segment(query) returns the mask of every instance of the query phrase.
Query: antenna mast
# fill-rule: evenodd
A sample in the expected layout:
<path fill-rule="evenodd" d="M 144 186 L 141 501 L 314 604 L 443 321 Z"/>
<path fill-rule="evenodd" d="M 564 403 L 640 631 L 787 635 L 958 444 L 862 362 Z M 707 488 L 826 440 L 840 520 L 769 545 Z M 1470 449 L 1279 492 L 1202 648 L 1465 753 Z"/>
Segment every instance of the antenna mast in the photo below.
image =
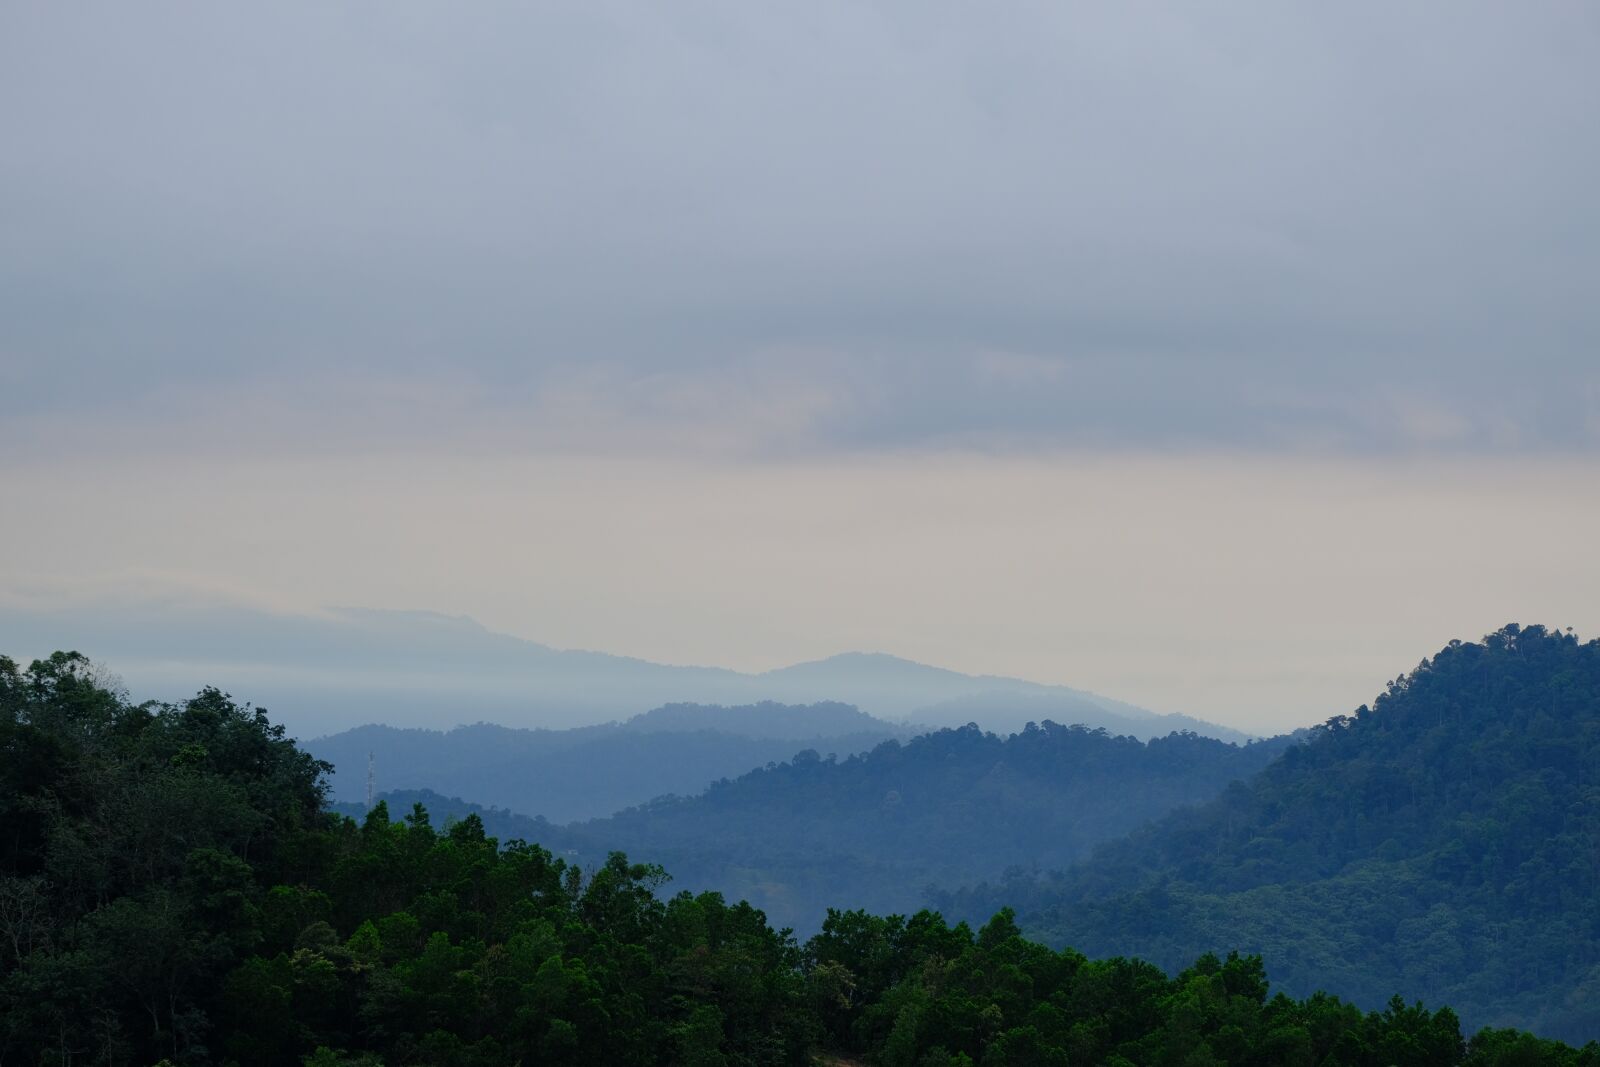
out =
<path fill-rule="evenodd" d="M 372 810 L 374 803 L 375 765 L 375 753 L 369 752 L 366 785 L 366 806 L 368 810 Z"/>

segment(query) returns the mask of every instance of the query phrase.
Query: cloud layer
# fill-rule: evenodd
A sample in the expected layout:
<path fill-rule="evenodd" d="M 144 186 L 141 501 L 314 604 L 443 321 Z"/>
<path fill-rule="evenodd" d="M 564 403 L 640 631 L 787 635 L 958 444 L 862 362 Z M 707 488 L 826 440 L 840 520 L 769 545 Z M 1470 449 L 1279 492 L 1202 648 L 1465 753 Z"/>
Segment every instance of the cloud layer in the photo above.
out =
<path fill-rule="evenodd" d="M 354 448 L 416 432 L 526 450 L 783 453 L 891 448 L 1216 448 L 1329 451 L 1585 451 L 1600 449 L 1600 230 L 1595 9 L 1579 4 L 1279 5 L 1246 13 L 1227 5 L 1017 4 L 1002 12 L 955 3 L 627 5 L 584 3 L 278 6 L 254 11 L 175 4 L 17 6 L 0 37 L 0 212 L 0 406 L 8 449 L 68 448 L 88 415 L 118 422 L 123 446 L 226 406 L 238 431 Z"/>

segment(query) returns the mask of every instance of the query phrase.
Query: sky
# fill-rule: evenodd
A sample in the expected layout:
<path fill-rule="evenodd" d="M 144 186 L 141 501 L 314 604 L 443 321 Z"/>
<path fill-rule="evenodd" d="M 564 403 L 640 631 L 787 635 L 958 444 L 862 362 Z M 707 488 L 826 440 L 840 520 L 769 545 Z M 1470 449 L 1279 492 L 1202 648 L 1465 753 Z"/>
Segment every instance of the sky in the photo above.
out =
<path fill-rule="evenodd" d="M 1345 712 L 1442 644 L 1519 620 L 1600 632 L 1600 155 L 1600 12 L 1585 3 L 1272 4 L 585 3 L 565 4 L 7 4 L 0 19 L 0 611 L 47 600 L 90 617 L 106 599 L 187 597 L 305 614 L 332 605 L 448 611 L 543 643 L 753 670 L 856 648 L 1068 685 L 1262 732 Z"/>

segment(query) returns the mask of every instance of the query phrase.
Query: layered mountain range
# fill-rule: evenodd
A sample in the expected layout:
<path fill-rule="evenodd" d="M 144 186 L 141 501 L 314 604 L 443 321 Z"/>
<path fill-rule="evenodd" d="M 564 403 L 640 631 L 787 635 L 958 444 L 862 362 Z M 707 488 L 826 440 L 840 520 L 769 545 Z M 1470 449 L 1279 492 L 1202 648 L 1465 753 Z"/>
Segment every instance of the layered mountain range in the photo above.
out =
<path fill-rule="evenodd" d="M 977 722 L 986 729 L 1011 733 L 1030 721 L 1079 723 L 1146 738 L 1183 730 L 1243 742 L 1245 733 L 1179 714 L 1161 714 L 1082 690 L 1006 677 L 964 674 L 887 655 L 853 652 L 755 674 L 713 667 L 669 665 L 599 652 L 555 648 L 486 629 L 469 618 L 425 612 L 330 608 L 315 615 L 295 615 L 203 601 L 105 603 L 87 622 L 83 613 L 19 604 L 0 614 L 0 646 L 40 656 L 58 648 L 89 648 L 135 691 L 175 700 L 192 694 L 194 677 L 204 677 L 269 709 L 298 737 L 319 737 L 370 723 L 434 729 L 485 721 L 516 728 L 559 729 L 624 721 L 646 710 L 674 703 L 748 705 L 769 701 L 800 705 L 842 701 L 883 720 L 935 727 Z"/>
<path fill-rule="evenodd" d="M 824 904 L 908 911 L 930 901 L 951 917 L 977 922 L 1008 906 L 1030 934 L 1095 955 L 1137 955 L 1174 970 L 1207 951 L 1260 952 L 1281 988 L 1299 997 L 1325 989 L 1375 1009 L 1398 992 L 1453 1004 L 1470 1026 L 1511 1024 L 1576 1042 L 1600 1037 L 1600 643 L 1541 628 L 1511 625 L 1477 642 L 1455 641 L 1387 685 L 1375 701 L 1294 737 L 1236 746 L 1184 733 L 1147 742 L 1048 722 L 1003 738 L 972 727 L 882 743 L 854 757 L 808 752 L 712 786 L 697 796 L 664 798 L 608 817 L 564 826 L 494 812 L 507 832 L 532 833 L 586 865 L 615 847 L 663 863 L 682 886 L 749 898 L 781 923 L 811 930 Z"/>
<path fill-rule="evenodd" d="M 667 705 L 623 722 L 560 730 L 517 729 L 483 723 L 442 731 L 371 725 L 306 742 L 307 749 L 336 768 L 331 777 L 333 799 L 350 802 L 364 800 L 368 769 L 384 791 L 425 789 L 562 822 L 600 817 L 666 795 L 693 795 L 714 781 L 789 758 L 805 747 L 848 756 L 910 733 L 907 728 L 867 716 L 851 706 L 836 703 L 799 706 L 766 703 L 746 706 Z"/>
<path fill-rule="evenodd" d="M 489 833 L 489 822 L 559 839 L 564 832 L 544 821 L 421 797 L 403 815 L 381 802 L 352 820 L 326 812 L 322 765 L 265 715 L 209 688 L 181 704 L 131 703 L 83 656 L 62 651 L 26 667 L 0 655 L 0 1058 L 7 1062 L 365 1067 L 383 1063 L 498 1064 L 904 1064 L 918 1067 L 1064 1063 L 1593 1067 L 1600 1045 L 1573 1048 L 1514 1028 L 1464 1033 L 1454 1010 L 1395 998 L 1370 1013 L 1333 995 L 1275 996 L 1261 957 L 1204 953 L 1175 974 L 1121 955 L 1101 960 L 1027 941 L 1007 907 L 976 927 L 931 913 L 878 916 L 859 909 L 830 910 L 818 933 L 801 943 L 758 910 L 714 891 L 664 893 L 662 867 L 614 853 L 597 862 Z M 1047 724 L 1003 740 L 965 728 L 902 747 L 888 741 L 860 764 L 904 776 L 896 755 L 907 753 L 936 790 L 984 789 L 966 778 L 973 752 L 1025 776 L 1035 766 L 1114 766 L 1156 782 L 1220 743 L 1181 736 L 1151 745 Z M 838 772 L 811 754 L 722 790 L 747 808 Z M 784 805 L 764 805 L 771 833 L 796 824 Z M 922 807 L 939 806 L 930 792 L 914 790 Z"/>

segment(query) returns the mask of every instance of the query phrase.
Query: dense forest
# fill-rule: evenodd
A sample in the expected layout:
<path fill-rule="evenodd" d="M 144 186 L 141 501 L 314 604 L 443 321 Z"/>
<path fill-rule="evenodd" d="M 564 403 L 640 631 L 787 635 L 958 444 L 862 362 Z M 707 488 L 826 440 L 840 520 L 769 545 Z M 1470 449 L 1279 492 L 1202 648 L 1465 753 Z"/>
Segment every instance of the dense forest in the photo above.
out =
<path fill-rule="evenodd" d="M 541 816 L 531 817 L 503 808 L 481 805 L 456 796 L 446 796 L 427 789 L 384 791 L 375 795 L 388 811 L 409 812 L 419 805 L 427 811 L 433 824 L 446 827 L 474 816 L 483 826 L 486 834 L 504 841 L 515 839 L 538 842 L 557 855 L 590 867 L 596 859 L 603 861 L 608 854 L 593 855 L 587 852 L 588 841 L 577 837 L 564 826 L 550 822 Z M 327 810 L 364 822 L 369 809 L 364 802 L 331 801 Z"/>
<path fill-rule="evenodd" d="M 1233 786 L 1210 805 L 1181 812 L 1105 847 L 1062 878 L 1015 876 L 936 901 L 952 915 L 983 916 L 1002 903 L 1019 907 L 1028 929 L 1049 941 L 1093 952 L 1133 952 L 1170 968 L 1208 949 L 1236 948 L 1264 954 L 1283 988 L 1300 994 L 1331 987 L 1365 1005 L 1380 1005 L 1396 988 L 1453 1004 L 1470 1023 L 1514 1024 L 1579 1041 L 1600 1036 L 1600 643 L 1536 627 L 1509 626 L 1477 643 L 1455 642 L 1388 686 L 1372 705 L 1331 720 L 1251 781 Z"/>
<path fill-rule="evenodd" d="M 667 705 L 622 722 L 560 730 L 516 729 L 483 723 L 442 731 L 370 725 L 309 741 L 304 747 L 338 769 L 331 778 L 332 796 L 343 801 L 364 800 L 369 753 L 374 759 L 378 783 L 385 791 L 417 789 L 470 796 L 475 801 L 561 822 L 600 817 L 669 794 L 697 794 L 713 781 L 787 758 L 808 747 L 845 756 L 867 750 L 885 740 L 905 735 L 905 730 L 842 704 L 788 705 L 765 703 L 745 706 Z"/>
<path fill-rule="evenodd" d="M 698 797 L 669 797 L 599 820 L 565 827 L 562 843 L 592 857 L 614 849 L 649 855 L 670 868 L 682 885 L 748 898 L 779 924 L 815 933 L 828 907 L 842 900 L 875 911 L 913 911 L 925 903 L 929 886 L 960 886 L 1001 875 L 1009 868 L 1048 870 L 1069 865 L 1098 845 L 1178 807 L 1212 799 L 1232 781 L 1255 774 L 1292 743 L 1286 738 L 1240 746 L 1181 732 L 1148 742 L 1046 721 L 1004 739 L 970 726 L 879 745 L 868 753 L 841 759 L 809 751 L 730 781 L 718 781 Z"/>
<path fill-rule="evenodd" d="M 1464 1042 L 1454 1013 L 1396 1000 L 1369 1014 L 1329 996 L 1272 996 L 1259 958 L 1205 956 L 1173 978 L 1135 959 L 1092 960 L 1025 941 L 1007 910 L 975 931 L 926 911 L 907 918 L 831 911 L 821 932 L 802 946 L 757 911 L 714 893 L 663 895 L 664 871 L 615 855 L 585 871 L 533 843 L 494 841 L 474 815 L 442 828 L 420 807 L 397 819 L 381 804 L 358 821 L 325 812 L 324 768 L 265 716 L 210 688 L 181 705 L 131 704 L 101 682 L 83 657 L 61 653 L 23 669 L 0 657 L 0 1062 L 43 1064 L 431 1065 L 485 1067 L 515 1064 L 806 1065 L 822 1052 L 888 1065 L 1161 1064 L 1600 1064 L 1600 1046 L 1577 1050 L 1516 1031 L 1485 1031 Z"/>

